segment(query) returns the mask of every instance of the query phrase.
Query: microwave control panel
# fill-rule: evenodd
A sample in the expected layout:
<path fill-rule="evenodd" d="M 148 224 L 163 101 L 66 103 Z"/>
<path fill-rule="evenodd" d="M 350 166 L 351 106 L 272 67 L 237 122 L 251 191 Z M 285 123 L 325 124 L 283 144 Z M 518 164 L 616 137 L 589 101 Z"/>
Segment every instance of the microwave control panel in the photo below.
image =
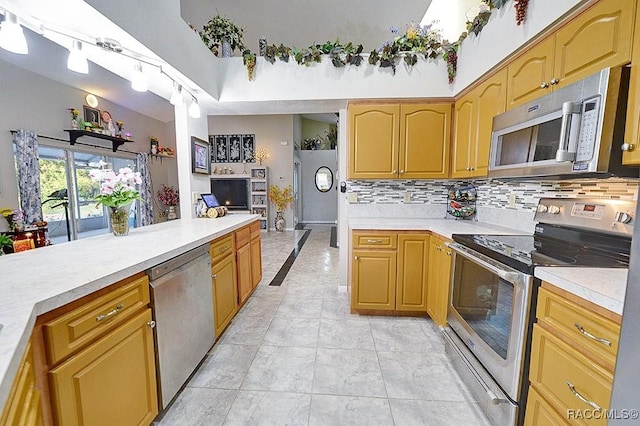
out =
<path fill-rule="evenodd" d="M 579 138 L 577 146 L 576 159 L 576 163 L 586 161 L 590 161 L 593 157 L 596 143 L 596 139 L 598 128 L 598 120 L 600 109 L 600 96 L 583 101 L 582 106 L 582 113 Z M 577 166 L 579 171 L 581 169 L 578 164 Z"/>

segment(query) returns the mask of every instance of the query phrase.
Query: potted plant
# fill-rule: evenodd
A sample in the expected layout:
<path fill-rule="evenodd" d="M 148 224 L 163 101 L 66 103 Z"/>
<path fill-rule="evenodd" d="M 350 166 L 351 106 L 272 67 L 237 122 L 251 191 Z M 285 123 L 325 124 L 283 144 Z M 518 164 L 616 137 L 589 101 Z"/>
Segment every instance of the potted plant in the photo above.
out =
<path fill-rule="evenodd" d="M 275 227 L 276 231 L 284 231 L 285 227 L 285 220 L 283 215 L 288 205 L 290 205 L 293 201 L 293 190 L 291 185 L 283 189 L 276 185 L 270 185 L 268 197 L 270 202 L 276 207 Z"/>
<path fill-rule="evenodd" d="M 160 201 L 169 208 L 167 216 L 167 220 L 173 220 L 177 218 L 176 214 L 175 209 L 179 202 L 179 191 L 174 188 L 173 186 L 169 186 L 162 184 L 161 189 L 157 191 L 157 196 Z"/>
<path fill-rule="evenodd" d="M 246 50 L 243 37 L 244 29 L 238 26 L 229 19 L 216 14 L 203 26 L 203 30 L 199 32 L 200 37 L 207 46 L 216 56 L 229 57 L 235 49 L 242 51 Z"/>
<path fill-rule="evenodd" d="M 0 256 L 4 255 L 5 254 L 4 249 L 6 247 L 12 247 L 13 245 L 13 240 L 9 235 L 2 233 L 4 234 L 0 234 Z"/>

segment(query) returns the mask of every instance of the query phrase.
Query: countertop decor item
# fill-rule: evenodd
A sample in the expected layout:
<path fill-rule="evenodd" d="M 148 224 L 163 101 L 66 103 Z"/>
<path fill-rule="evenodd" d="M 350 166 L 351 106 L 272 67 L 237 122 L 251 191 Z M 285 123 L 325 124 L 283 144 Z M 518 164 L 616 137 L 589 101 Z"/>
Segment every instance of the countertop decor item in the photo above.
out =
<path fill-rule="evenodd" d="M 203 27 L 202 31 L 198 31 L 200 36 L 203 41 L 212 52 L 218 56 L 228 54 L 229 57 L 235 49 L 242 51 L 246 49 L 244 42 L 244 29 L 238 26 L 228 18 L 217 15 L 208 20 L 208 21 Z M 231 51 L 226 52 L 223 48 L 223 42 L 228 42 Z"/>
<path fill-rule="evenodd" d="M 168 186 L 163 184 L 157 192 L 158 199 L 168 208 L 167 220 L 173 220 L 177 218 L 175 207 L 179 202 L 179 191 L 172 186 Z"/>
<path fill-rule="evenodd" d="M 90 170 L 89 175 L 92 180 L 100 182 L 100 193 L 94 197 L 98 202 L 107 208 L 110 214 L 110 218 L 113 232 L 115 236 L 128 235 L 129 229 L 129 213 L 131 205 L 135 200 L 143 200 L 134 186 L 142 183 L 140 172 L 134 172 L 128 167 L 119 169 L 118 173 L 106 168 L 107 163 L 100 161 L 99 165 L 101 169 L 94 169 Z"/>

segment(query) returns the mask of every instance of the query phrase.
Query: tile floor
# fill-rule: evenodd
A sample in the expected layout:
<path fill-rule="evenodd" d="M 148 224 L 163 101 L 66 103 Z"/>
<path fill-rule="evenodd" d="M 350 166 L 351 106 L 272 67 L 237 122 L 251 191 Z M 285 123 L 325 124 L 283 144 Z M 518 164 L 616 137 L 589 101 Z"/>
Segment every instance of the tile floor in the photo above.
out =
<path fill-rule="evenodd" d="M 280 287 L 268 286 L 305 231 L 263 233 L 263 280 L 174 402 L 156 423 L 160 425 L 345 425 L 456 425 L 490 425 L 445 357 L 443 344 L 436 328 L 427 318 L 366 317 L 350 314 L 348 294 L 338 292 L 338 249 L 329 247 L 330 226 L 306 226 L 312 231 Z"/>

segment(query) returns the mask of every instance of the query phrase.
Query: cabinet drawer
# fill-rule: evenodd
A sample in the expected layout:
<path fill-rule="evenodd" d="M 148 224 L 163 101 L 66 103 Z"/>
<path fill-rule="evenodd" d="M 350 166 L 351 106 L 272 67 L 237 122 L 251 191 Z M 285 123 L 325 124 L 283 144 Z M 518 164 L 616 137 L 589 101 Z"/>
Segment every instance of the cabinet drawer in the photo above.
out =
<path fill-rule="evenodd" d="M 245 245 L 250 243 L 251 235 L 250 226 L 245 226 L 247 227 L 242 228 L 234 232 L 235 238 L 235 243 L 237 248 L 243 247 Z"/>
<path fill-rule="evenodd" d="M 620 325 L 612 320 L 554 293 L 543 287 L 539 289 L 537 312 L 538 322 L 546 328 L 550 327 L 553 331 L 577 344 L 579 348 L 595 355 L 606 362 L 605 366 L 612 372 L 615 364 L 620 330 Z"/>
<path fill-rule="evenodd" d="M 375 233 L 353 233 L 353 248 L 372 248 L 397 249 L 397 234 L 381 233 L 379 234 Z"/>
<path fill-rule="evenodd" d="M 150 300 L 148 277 L 145 275 L 113 291 L 75 309 L 55 319 L 44 324 L 43 329 L 48 362 L 54 364 L 85 346 L 99 336 L 115 328 L 130 316 L 149 304 Z"/>
<path fill-rule="evenodd" d="M 250 235 L 251 239 L 253 239 L 259 237 L 260 237 L 260 221 L 255 221 L 249 225 L 250 231 Z"/>
<path fill-rule="evenodd" d="M 210 254 L 212 262 L 212 266 L 215 266 L 215 263 L 219 261 L 228 255 L 234 253 L 235 249 L 233 235 L 228 235 L 212 242 L 210 248 Z"/>
<path fill-rule="evenodd" d="M 569 425 L 565 418 L 560 415 L 534 388 L 530 387 L 528 393 L 525 418 L 524 423 L 525 426 L 562 426 Z"/>
<path fill-rule="evenodd" d="M 535 324 L 534 328 L 530 374 L 531 385 L 560 413 L 567 413 L 567 410 L 592 410 L 597 408 L 584 401 L 590 401 L 604 410 L 609 408 L 613 375 L 603 368 L 593 363 L 586 357 L 563 342 L 558 338 Z M 584 419 L 584 424 L 605 425 L 607 420 L 603 417 L 594 419 Z"/>

